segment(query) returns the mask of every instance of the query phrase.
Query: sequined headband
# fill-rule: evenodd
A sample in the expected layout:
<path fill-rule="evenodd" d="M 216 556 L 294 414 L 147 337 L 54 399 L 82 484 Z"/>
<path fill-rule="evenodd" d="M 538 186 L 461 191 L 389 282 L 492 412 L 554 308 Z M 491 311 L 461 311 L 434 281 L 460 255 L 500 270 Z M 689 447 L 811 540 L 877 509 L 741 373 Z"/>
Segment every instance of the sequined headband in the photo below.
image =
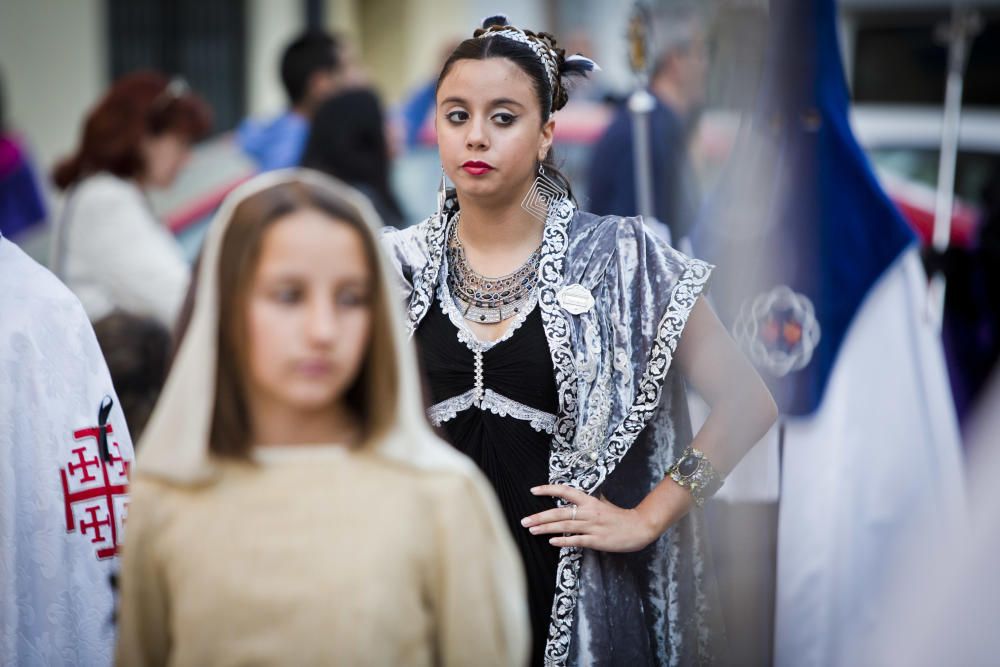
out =
<path fill-rule="evenodd" d="M 545 70 L 554 96 L 558 77 L 558 57 L 555 51 L 543 44 L 540 40 L 530 37 L 523 31 L 515 27 L 509 26 L 493 27 L 480 35 L 479 39 L 495 36 L 499 36 L 527 45 L 536 55 L 542 63 Z"/>

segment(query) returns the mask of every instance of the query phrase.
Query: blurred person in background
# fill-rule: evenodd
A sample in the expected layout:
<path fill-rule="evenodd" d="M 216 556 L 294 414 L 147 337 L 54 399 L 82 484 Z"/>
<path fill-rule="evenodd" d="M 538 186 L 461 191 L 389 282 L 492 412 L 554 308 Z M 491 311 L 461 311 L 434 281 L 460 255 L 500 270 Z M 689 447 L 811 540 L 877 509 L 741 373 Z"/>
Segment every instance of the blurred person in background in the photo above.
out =
<path fill-rule="evenodd" d="M 192 144 L 205 136 L 210 128 L 210 112 L 205 102 L 178 79 L 171 80 L 156 72 L 140 72 L 124 76 L 114 84 L 86 117 L 77 150 L 57 165 L 53 173 L 54 184 L 67 193 L 53 236 L 53 269 L 79 297 L 92 321 L 96 321 L 118 309 L 140 316 L 151 316 L 166 326 L 172 326 L 186 292 L 190 269 L 175 238 L 154 216 L 144 190 L 169 188 L 188 159 Z"/>
<path fill-rule="evenodd" d="M 110 579 L 117 569 L 128 501 L 128 478 L 133 459 L 132 443 L 116 393 L 90 323 L 78 299 L 62 283 L 5 237 L 0 236 L 0 665 L 111 666 L 114 645 L 113 594 Z"/>
<path fill-rule="evenodd" d="M 151 317 L 142 317 L 119 311 L 100 319 L 93 327 L 106 361 L 133 439 L 138 442 L 158 397 L 166 377 L 171 346 L 170 331 L 162 323 Z"/>
<path fill-rule="evenodd" d="M 390 184 L 391 165 L 381 104 L 376 94 L 371 89 L 360 88 L 339 93 L 327 99 L 318 109 L 313 119 L 301 165 L 318 170 L 347 183 L 367 196 L 385 224 L 397 227 L 403 226 L 403 215 Z"/>
<path fill-rule="evenodd" d="M 653 15 L 650 39 L 653 55 L 649 91 L 655 99 L 655 106 L 648 117 L 651 166 L 653 217 L 670 229 L 670 242 L 677 247 L 684 248 L 699 208 L 698 188 L 689 158 L 689 142 L 705 97 L 708 62 L 703 23 L 699 15 L 692 10 L 662 10 Z M 640 215 L 636 191 L 632 115 L 627 104 L 623 104 L 592 150 L 588 181 L 589 208 L 596 214 L 629 216 Z"/>
<path fill-rule="evenodd" d="M 523 666 L 528 648 L 523 572 L 492 492 L 474 465 L 434 436 L 421 412 L 418 372 L 399 309 L 395 275 L 380 254 L 376 237 L 382 225 L 364 196 L 312 170 L 288 170 L 260 175 L 230 195 L 210 226 L 201 258 L 193 305 L 165 390 L 144 435 L 130 510 L 123 564 L 118 665 L 306 664 Z"/>
<path fill-rule="evenodd" d="M 7 120 L 2 77 L 0 77 L 0 233 L 13 241 L 22 232 L 44 221 L 46 217 L 46 208 L 42 190 L 33 167 L 22 142 L 7 125 Z"/>
<path fill-rule="evenodd" d="M 296 166 L 300 163 L 309 131 L 309 125 L 317 109 L 326 98 L 348 87 L 362 84 L 365 77 L 352 47 L 343 37 L 320 31 L 310 30 L 297 37 L 286 47 L 280 62 L 281 80 L 287 95 L 289 108 L 277 117 L 266 121 L 247 119 L 238 127 L 236 140 L 241 149 L 256 163 L 260 171 L 265 171 Z"/>

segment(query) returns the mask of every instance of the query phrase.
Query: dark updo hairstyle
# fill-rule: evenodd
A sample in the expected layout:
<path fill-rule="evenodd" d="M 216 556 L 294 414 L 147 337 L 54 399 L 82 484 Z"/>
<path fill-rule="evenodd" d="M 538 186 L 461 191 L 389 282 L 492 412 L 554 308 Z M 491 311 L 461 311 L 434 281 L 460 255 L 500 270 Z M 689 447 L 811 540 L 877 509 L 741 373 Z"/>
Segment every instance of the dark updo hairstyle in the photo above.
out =
<path fill-rule="evenodd" d="M 529 38 L 537 41 L 556 54 L 557 72 L 554 91 L 544 64 L 537 54 L 527 45 L 504 36 L 495 29 L 510 25 L 504 15 L 490 16 L 483 21 L 482 27 L 475 31 L 473 37 L 460 43 L 444 63 L 436 84 L 437 91 L 456 62 L 462 60 L 485 60 L 491 58 L 504 58 L 509 60 L 529 76 L 532 81 L 541 112 L 541 120 L 543 124 L 548 121 L 552 113 L 564 107 L 568 100 L 568 82 L 571 77 L 584 76 L 593 69 L 593 63 L 585 59 L 566 59 L 565 50 L 557 47 L 556 39 L 549 33 L 520 30 Z M 556 168 L 551 149 L 543 162 L 548 176 L 560 184 L 575 202 L 569 180 Z"/>
<path fill-rule="evenodd" d="M 162 74 L 146 71 L 126 75 L 117 80 L 86 117 L 79 146 L 76 152 L 59 163 L 53 171 L 53 182 L 61 189 L 66 189 L 90 175 L 105 171 L 125 179 L 133 179 L 141 176 L 146 167 L 140 148 L 143 137 L 155 137 L 170 133 L 178 135 L 193 143 L 207 135 L 211 125 L 211 113 L 209 107 L 200 97 L 189 91 L 181 79 L 173 82 Z"/>

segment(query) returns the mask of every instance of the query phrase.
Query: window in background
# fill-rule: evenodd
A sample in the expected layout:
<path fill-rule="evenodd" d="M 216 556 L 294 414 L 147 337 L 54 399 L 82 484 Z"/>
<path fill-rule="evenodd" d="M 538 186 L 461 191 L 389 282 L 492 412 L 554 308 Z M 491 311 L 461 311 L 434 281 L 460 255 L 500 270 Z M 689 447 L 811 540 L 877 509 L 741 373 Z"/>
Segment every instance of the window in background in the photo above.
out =
<path fill-rule="evenodd" d="M 217 132 L 231 130 L 245 114 L 245 2 L 205 2 L 197 0 L 107 0 L 107 16 L 110 75 L 113 79 L 133 70 L 150 68 L 181 76 L 211 104 L 214 116 L 213 130 Z"/>
<path fill-rule="evenodd" d="M 897 12 L 892 14 L 866 13 L 858 15 L 853 68 L 854 98 L 856 102 L 943 105 L 947 62 L 947 45 L 936 38 L 937 27 L 947 23 L 948 13 L 917 13 Z M 983 26 L 972 45 L 968 59 L 963 98 L 964 106 L 1000 107 L 1000 13 L 982 12 Z"/>

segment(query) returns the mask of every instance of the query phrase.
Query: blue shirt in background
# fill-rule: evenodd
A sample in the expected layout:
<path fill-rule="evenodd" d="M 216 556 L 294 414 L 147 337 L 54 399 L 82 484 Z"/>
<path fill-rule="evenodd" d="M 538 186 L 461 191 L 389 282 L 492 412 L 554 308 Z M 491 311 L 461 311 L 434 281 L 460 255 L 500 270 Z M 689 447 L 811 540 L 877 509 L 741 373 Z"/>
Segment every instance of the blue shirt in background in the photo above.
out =
<path fill-rule="evenodd" d="M 252 158 L 262 172 L 296 166 L 299 164 L 309 132 L 309 124 L 306 118 L 292 111 L 288 111 L 270 121 L 247 119 L 237 129 L 236 140 L 241 149 Z"/>

